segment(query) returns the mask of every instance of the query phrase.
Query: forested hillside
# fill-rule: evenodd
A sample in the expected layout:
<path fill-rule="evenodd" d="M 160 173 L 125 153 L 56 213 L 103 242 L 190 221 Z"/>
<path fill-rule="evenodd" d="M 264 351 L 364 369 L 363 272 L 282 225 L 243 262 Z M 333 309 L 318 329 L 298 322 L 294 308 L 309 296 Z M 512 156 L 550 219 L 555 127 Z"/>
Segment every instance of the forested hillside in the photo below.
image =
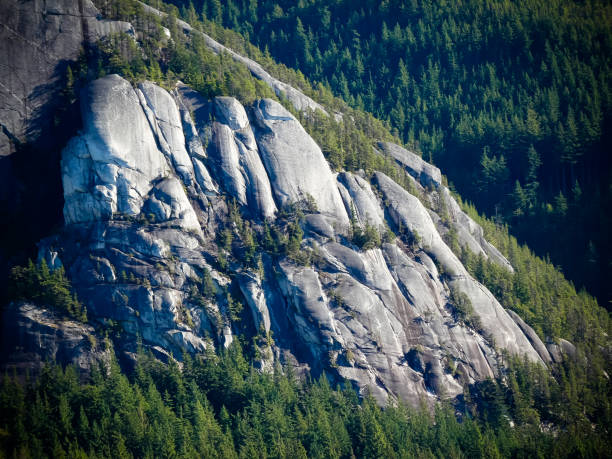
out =
<path fill-rule="evenodd" d="M 304 378 L 278 363 L 267 373 L 254 368 L 275 338 L 254 330 L 242 296 L 232 284 L 216 297 L 209 271 L 193 286 L 190 301 L 200 303 L 202 309 L 227 298 L 235 340 L 228 348 L 209 349 L 198 355 L 175 355 L 181 362 L 162 363 L 138 346 L 133 371 L 124 371 L 113 357 L 106 368 L 93 368 L 90 380 L 80 380 L 74 368 L 50 364 L 36 380 L 17 381 L 5 374 L 0 385 L 0 457 L 603 457 L 611 451 L 610 316 L 586 291 L 578 291 L 551 262 L 541 259 L 511 235 L 525 227 L 543 228 L 553 248 L 561 237 L 588 243 L 579 224 L 594 226 L 597 214 L 585 204 L 602 205 L 608 198 L 597 191 L 604 181 L 587 183 L 589 177 L 601 177 L 607 101 L 607 62 L 602 50 L 611 48 L 609 35 L 599 29 L 608 7 L 576 6 L 590 13 L 578 19 L 552 2 L 522 12 L 508 2 L 496 9 L 471 2 L 399 7 L 390 2 L 300 2 L 293 7 L 275 2 L 208 1 L 182 10 L 183 19 L 234 49 L 257 59 L 273 74 L 301 87 L 330 113 L 341 111 L 343 118 L 299 113 L 228 54 L 214 54 L 198 34 L 184 34 L 175 17 L 180 13 L 155 0 L 149 2 L 170 13 L 166 18 L 147 13 L 133 0 L 95 0 L 104 17 L 132 22 L 139 40 L 118 33 L 85 50 L 66 73 L 65 106 L 70 108 L 89 81 L 115 72 L 134 84 L 147 80 L 172 89 L 180 79 L 207 98 L 232 95 L 246 105 L 263 96 L 283 102 L 315 140 L 334 170 L 363 171 L 367 181 L 379 169 L 447 221 L 448 208 L 431 202 L 391 157 L 376 153 L 377 141 L 402 139 L 439 163 L 464 195 L 499 220 L 482 217 L 474 206 L 458 201 L 515 269 L 510 271 L 461 247 L 449 221 L 445 242 L 475 279 L 487 287 L 505 308 L 517 312 L 560 356 L 547 367 L 503 354 L 504 368 L 495 377 L 466 386 L 456 399 L 415 408 L 393 402 L 383 408 L 367 395 L 363 398 L 347 383 L 334 387 L 325 379 Z M 303 208 L 281 208 L 275 222 L 257 225 L 229 199 L 228 213 L 212 246 L 219 252 L 212 266 L 230 277 L 236 266 L 247 271 L 263 270 L 261 256 L 315 267 L 318 254 L 302 247 Z M 45 264 L 13 268 L 13 299 L 44 304 L 59 313 L 87 322 L 86 298 L 71 296 L 72 288 L 62 269 L 51 274 Z M 551 34 L 547 51 L 564 56 L 548 86 L 522 73 L 539 59 L 522 55 L 535 46 L 536 19 L 549 25 L 538 33 Z M 416 251 L 418 237 L 396 228 L 396 234 L 358 226 L 353 218 L 349 243 L 363 252 L 390 240 Z M 127 334 L 118 322 L 108 321 L 97 331 L 104 337 L 90 346 L 111 351 Z M 553 124 L 545 100 L 533 99 L 532 91 L 556 92 L 557 121 Z M 115 284 L 144 289 L 148 280 L 122 272 Z M 588 40 L 584 53 L 566 55 L 567 40 Z M 593 244 L 592 255 L 602 262 L 606 223 Z M 558 142 L 567 139 L 567 129 L 576 129 L 575 144 L 560 157 Z M 239 30 L 269 52 L 261 53 L 221 24 Z M 590 119 L 594 133 L 588 146 L 578 133 Z M 560 31 L 566 22 L 577 22 L 576 36 L 567 38 Z M 311 84 L 301 72 L 275 63 L 269 53 L 323 84 Z M 156 226 L 155 219 L 120 221 L 122 225 Z M 453 305 L 464 322 L 476 321 L 464 301 L 464 311 Z M 462 372 L 449 358 L 444 373 L 458 378 Z M 331 94 L 329 87 L 356 107 L 352 109 Z M 593 86 L 587 86 L 589 69 L 593 69 Z M 388 121 L 386 126 L 364 109 Z"/>
<path fill-rule="evenodd" d="M 285 458 L 383 458 L 442 457 L 473 458 L 528 457 L 605 457 L 609 452 L 610 441 L 603 425 L 591 425 L 580 417 L 580 389 L 564 379 L 560 386 L 548 378 L 542 367 L 518 364 L 508 375 L 508 388 L 490 380 L 465 392 L 466 403 L 458 411 L 447 405 L 439 405 L 432 413 L 424 406 L 416 410 L 402 403 L 382 409 L 371 396 L 361 400 L 350 386 L 332 388 L 326 379 L 302 381 L 277 367 L 271 375 L 251 369 L 238 343 L 218 356 L 211 352 L 205 358 L 185 359 L 181 370 L 176 363 L 162 364 L 149 355 L 139 354 L 137 367 L 129 379 L 114 361 L 109 368 L 94 372 L 89 384 L 80 383 L 73 368 L 47 367 L 37 381 L 23 385 L 5 377 L 0 385 L 0 457 L 104 458 L 161 457 L 247 458 L 262 457 Z M 554 404 L 556 415 L 551 418 L 549 409 Z"/>
<path fill-rule="evenodd" d="M 607 1 L 532 0 L 525 2 L 469 0 L 457 2 L 305 0 L 301 1 L 209 0 L 174 0 L 188 18 L 201 15 L 214 24 L 232 28 L 279 61 L 305 74 L 312 81 L 322 84 L 351 104 L 387 121 L 397 135 L 443 168 L 460 193 L 497 221 L 510 224 L 513 233 L 534 248 L 540 256 L 549 256 L 579 286 L 585 286 L 605 304 L 612 298 L 608 279 L 612 276 L 610 234 L 611 188 L 610 136 L 612 99 L 612 9 Z"/>

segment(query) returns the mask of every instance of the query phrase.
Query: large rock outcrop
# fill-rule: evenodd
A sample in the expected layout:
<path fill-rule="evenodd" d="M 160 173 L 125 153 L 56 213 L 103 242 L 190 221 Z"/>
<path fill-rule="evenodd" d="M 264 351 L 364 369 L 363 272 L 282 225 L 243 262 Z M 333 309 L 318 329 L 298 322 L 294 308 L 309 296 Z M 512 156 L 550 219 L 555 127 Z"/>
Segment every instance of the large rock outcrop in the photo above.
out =
<path fill-rule="evenodd" d="M 423 160 L 420 156 L 398 145 L 388 142 L 379 142 L 380 153 L 391 156 L 414 180 L 413 184 L 419 193 L 431 202 L 437 202 L 438 214 L 430 215 L 442 235 L 447 233 L 451 225 L 455 229 L 459 245 L 465 247 L 475 255 L 482 255 L 485 259 L 489 258 L 499 265 L 513 272 L 512 266 L 500 252 L 484 238 L 484 233 L 482 228 L 462 210 L 447 187 L 443 185 L 442 175 L 439 169 Z"/>
<path fill-rule="evenodd" d="M 223 177 L 226 188 L 231 195 L 237 200 L 240 205 L 247 205 L 255 215 L 265 218 L 273 217 L 277 209 L 272 193 L 271 186 L 263 164 L 258 152 L 257 144 L 244 107 L 235 98 L 225 97 L 216 97 L 214 105 L 214 112 L 218 121 L 213 122 L 212 126 L 213 140 L 210 157 L 216 159 L 217 165 Z"/>
<path fill-rule="evenodd" d="M 171 93 L 148 82 L 136 88 L 113 74 L 92 83 L 82 96 L 84 130 L 65 147 L 62 160 L 66 229 L 40 243 L 41 257 L 65 268 L 95 327 L 120 327 L 114 345 L 122 355 L 131 356 L 139 339 L 160 358 L 180 357 L 183 352 L 200 353 L 212 347 L 228 346 L 239 329 L 265 338 L 258 366 L 265 372 L 275 359 L 334 378 L 346 378 L 362 390 L 368 390 L 381 402 L 398 397 L 414 403 L 459 395 L 465 385 L 496 375 L 501 364 L 499 349 L 542 363 L 551 361 L 547 349 L 527 324 L 508 314 L 486 288 L 472 278 L 442 239 L 441 217 L 381 172 L 374 175 L 375 190 L 364 174 L 333 174 L 319 147 L 290 113 L 274 100 L 260 100 L 247 107 L 232 98 L 221 97 L 208 101 L 180 83 Z M 226 234 L 264 233 L 264 225 L 275 225 L 286 205 L 306 200 L 303 219 L 296 218 L 303 231 L 299 254 L 309 254 L 309 265 L 297 263 L 303 258 L 258 248 L 256 262 L 243 257 L 240 246 L 230 251 Z M 386 231 L 389 226 L 399 234 L 398 240 L 360 251 L 351 241 L 349 215 L 360 225 Z M 450 200 L 434 167 L 412 160 L 404 166 L 421 168 L 414 185 L 427 201 Z M 481 230 L 453 206 L 451 223 L 465 226 L 476 247 L 485 252 Z M 249 224 L 230 220 L 229 201 L 235 201 Z M 237 300 L 248 310 L 239 328 L 234 320 Z M 471 317 L 459 315 L 458 297 L 471 303 Z"/>
<path fill-rule="evenodd" d="M 334 218 L 341 225 L 347 225 L 349 220 L 329 165 L 326 161 L 319 147 L 294 117 L 280 103 L 267 99 L 257 101 L 253 109 L 256 126 L 256 138 L 262 159 L 270 178 L 276 199 L 281 207 L 290 203 L 312 198 L 321 212 Z"/>
<path fill-rule="evenodd" d="M 110 34 L 120 33 L 135 34 L 130 23 L 102 19 L 91 0 L 1 0 L 0 5 L 0 215 L 0 282 L 0 297 L 4 293 L 9 266 L 17 260 L 29 255 L 36 242 L 62 222 L 62 186 L 59 171 L 60 153 L 66 142 L 80 126 L 78 108 L 70 105 L 72 99 L 67 90 L 67 67 L 75 64 L 85 48 Z M 19 222 L 19 229 L 15 231 L 15 222 Z"/>
<path fill-rule="evenodd" d="M 438 232 L 430 216 L 419 199 L 406 191 L 382 173 L 376 172 L 376 179 L 377 183 L 389 205 L 389 212 L 396 225 L 407 229 L 418 242 L 420 247 L 442 267 L 448 278 L 449 288 L 458 290 L 467 296 L 480 323 L 484 332 L 495 340 L 496 344 L 516 354 L 523 354 L 534 360 L 541 359 L 525 335 L 488 290 L 471 277 L 458 259 L 444 242 Z"/>

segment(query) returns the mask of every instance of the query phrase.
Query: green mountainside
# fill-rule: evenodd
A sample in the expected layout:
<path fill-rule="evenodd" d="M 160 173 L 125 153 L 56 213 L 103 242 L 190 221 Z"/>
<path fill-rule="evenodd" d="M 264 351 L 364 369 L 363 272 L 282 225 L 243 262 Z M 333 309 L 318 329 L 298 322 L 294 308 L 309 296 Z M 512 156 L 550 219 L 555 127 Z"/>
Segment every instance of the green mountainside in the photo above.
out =
<path fill-rule="evenodd" d="M 69 106 L 88 81 L 114 72 L 135 83 L 147 79 L 171 89 L 179 79 L 207 97 L 230 94 L 245 103 L 264 97 L 277 99 L 292 111 L 320 147 L 334 170 L 384 172 L 413 194 L 419 194 L 400 166 L 374 149 L 378 140 L 390 140 L 417 148 L 442 168 L 461 195 L 477 205 L 459 202 L 516 270 L 512 273 L 460 247 L 452 230 L 445 241 L 475 278 L 488 288 L 505 308 L 515 311 L 546 341 L 568 340 L 576 346 L 572 356 L 547 368 L 508 356 L 506 370 L 496 378 L 467 387 L 457 401 L 414 410 L 401 403 L 382 408 L 370 397 L 360 398 L 350 385 L 333 387 L 324 379 L 300 378 L 278 365 L 270 374 L 253 369 L 257 346 L 244 337 L 223 351 L 163 364 L 141 350 L 134 372 L 123 373 L 115 359 L 83 383 L 73 369 L 50 364 L 35 381 L 19 381 L 6 374 L 0 386 L 0 457 L 604 457 L 611 452 L 612 399 L 609 313 L 586 291 L 576 289 L 552 263 L 559 264 L 580 285 L 588 285 L 599 298 L 607 298 L 601 287 L 609 276 L 609 167 L 604 136 L 610 121 L 610 6 L 601 2 L 532 2 L 521 8 L 510 2 L 449 2 L 439 6 L 416 2 L 322 2 L 206 1 L 176 8 L 155 0 L 147 2 L 169 13 L 165 18 L 145 13 L 139 3 L 129 0 L 95 0 L 104 17 L 132 22 L 138 35 L 139 47 L 126 34 L 117 34 L 82 52 L 81 60 L 67 68 L 65 98 Z M 339 117 L 301 114 L 228 55 L 212 53 L 198 35 L 185 36 L 175 20 L 180 17 L 225 45 L 259 62 L 273 75 L 297 87 Z M 57 288 L 73 313 L 86 320 L 63 272 L 53 275 L 31 263 L 27 268 L 13 268 L 14 299 L 57 298 Z M 227 236 L 242 250 L 285 250 L 290 257 L 300 257 L 290 240 L 300 231 L 298 224 L 285 242 L 276 230 L 274 242 L 246 230 Z M 366 234 L 356 244 L 367 247 L 395 235 Z M 514 236 L 534 243 L 537 254 L 550 253 L 553 260 L 541 258 Z M 600 217 L 600 230 L 586 231 Z M 173 40 L 165 40 L 162 26 L 169 30 Z M 107 330 L 106 350 L 113 347 Z"/>
<path fill-rule="evenodd" d="M 612 98 L 612 8 L 607 1 L 532 0 L 525 2 L 469 0 L 459 2 L 343 0 L 260 1 L 246 0 L 174 0 L 185 17 L 193 18 L 201 14 L 213 23 L 235 30 L 280 62 L 294 68 L 354 106 L 368 112 L 387 123 L 393 133 L 443 168 L 462 196 L 474 202 L 480 210 L 511 226 L 513 234 L 529 244 L 540 256 L 549 256 L 579 286 L 585 286 L 605 304 L 612 300 L 608 279 L 612 278 L 611 213 L 612 207 L 610 141 Z"/>

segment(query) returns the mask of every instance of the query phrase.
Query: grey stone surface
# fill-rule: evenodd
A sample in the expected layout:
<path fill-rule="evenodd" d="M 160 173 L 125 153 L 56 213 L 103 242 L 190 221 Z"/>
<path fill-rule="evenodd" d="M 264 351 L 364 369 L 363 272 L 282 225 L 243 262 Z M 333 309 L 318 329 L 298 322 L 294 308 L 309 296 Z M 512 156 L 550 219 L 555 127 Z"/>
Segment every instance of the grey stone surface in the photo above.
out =
<path fill-rule="evenodd" d="M 3 312 L 2 323 L 2 333 L 0 337 L 0 365 L 10 372 L 14 369 L 19 376 L 25 376 L 26 372 L 31 376 L 36 375 L 48 361 L 55 361 L 73 364 L 82 376 L 88 376 L 92 367 L 100 363 L 110 363 L 110 353 L 103 348 L 102 337 L 97 334 L 92 326 L 63 318 L 48 308 L 42 307 L 27 303 L 10 304 Z"/>
<path fill-rule="evenodd" d="M 212 133 L 213 141 L 208 150 L 210 159 L 214 162 L 223 187 L 231 196 L 235 198 L 239 205 L 245 206 L 248 204 L 246 194 L 246 182 L 240 166 L 240 154 L 231 129 L 228 125 L 214 122 L 212 128 Z"/>
<path fill-rule="evenodd" d="M 241 298 L 253 320 L 251 333 L 260 336 L 258 369 L 270 372 L 276 360 L 332 378 L 347 378 L 364 392 L 368 389 L 381 404 L 398 398 L 417 404 L 460 395 L 464 386 L 499 374 L 502 363 L 497 347 L 539 362 L 550 361 L 549 353 L 530 327 L 504 310 L 487 289 L 471 278 L 439 234 L 439 216 L 382 173 L 375 173 L 376 191 L 360 173 L 333 174 L 319 148 L 295 118 L 277 102 L 261 100 L 246 109 L 233 98 L 219 98 L 208 102 L 180 83 L 171 94 L 147 82 L 137 90 L 115 75 L 92 82 L 83 99 L 84 130 L 64 148 L 62 164 L 67 230 L 40 242 L 40 255 L 51 267 L 64 266 L 95 327 L 114 322 L 124 330 L 115 349 L 127 358 L 134 354 L 137 337 L 161 359 L 229 346 L 237 328 L 232 321 L 225 289 Z M 225 273 L 215 269 L 220 250 L 215 242 L 218 227 L 234 228 L 227 224 L 229 198 L 236 198 L 255 228 L 281 206 L 311 197 L 319 210 L 303 218 L 304 237 L 300 250 L 313 254 L 311 266 L 301 266 L 285 256 L 262 253 L 257 273 L 232 257 Z M 382 230 L 388 223 L 400 235 L 397 242 L 358 252 L 346 235 L 351 210 L 360 225 L 370 223 Z M 481 229 L 453 207 L 451 221 L 465 229 L 466 241 L 485 252 Z M 472 303 L 475 319 L 470 326 L 458 316 L 451 292 L 463 292 Z M 434 204 L 446 190 L 440 184 L 427 188 L 417 185 L 424 199 Z M 204 298 L 199 291 L 204 270 L 211 274 L 215 288 Z M 419 181 L 433 180 L 431 171 L 422 165 Z M 418 235 L 418 241 L 408 245 L 409 234 Z M 217 194 L 217 183 L 227 196 Z"/>
<path fill-rule="evenodd" d="M 198 183 L 203 191 L 214 194 L 218 194 L 218 187 L 214 182 L 208 170 L 204 164 L 200 159 L 194 157 L 192 160 L 193 161 L 195 176 Z"/>
<path fill-rule="evenodd" d="M 552 359 L 545 345 L 544 344 L 532 328 L 517 314 L 511 310 L 506 310 L 510 316 L 519 326 L 528 339 L 529 341 L 540 357 L 545 363 L 551 363 Z"/>
<path fill-rule="evenodd" d="M 332 238 L 335 236 L 335 232 L 333 226 L 331 225 L 326 217 L 320 214 L 310 214 L 305 216 L 305 224 L 306 230 L 317 235 L 327 238 Z"/>
<path fill-rule="evenodd" d="M 493 338 L 497 346 L 519 355 L 523 354 L 535 361 L 541 361 L 540 357 L 525 335 L 489 291 L 470 276 L 457 258 L 443 241 L 438 232 L 430 216 L 420 201 L 402 188 L 382 173 L 376 172 L 375 177 L 385 199 L 388 203 L 388 211 L 395 224 L 406 228 L 412 233 L 418 234 L 421 248 L 443 267 L 445 275 L 449 278 L 448 283 L 451 289 L 455 288 L 467 295 L 485 334 Z"/>
<path fill-rule="evenodd" d="M 240 288 L 244 296 L 251 311 L 257 330 L 263 329 L 265 332 L 269 332 L 271 327 L 270 316 L 264 292 L 261 281 L 257 275 L 250 273 L 242 273 L 238 278 Z"/>
<path fill-rule="evenodd" d="M 138 94 L 145 111 L 163 153 L 169 158 L 170 162 L 185 184 L 189 186 L 193 184 L 194 178 L 193 165 L 186 149 L 186 141 L 183 132 L 183 125 L 177 104 L 168 92 L 151 82 L 145 81 L 138 85 Z"/>
<path fill-rule="evenodd" d="M 201 229 L 196 215 L 187 197 L 180 181 L 173 177 L 162 180 L 153 187 L 143 208 L 143 212 L 147 214 L 152 213 L 158 222 L 171 220 L 175 220 L 179 226 L 189 231 L 194 231 L 201 235 Z"/>
<path fill-rule="evenodd" d="M 215 97 L 214 101 L 215 107 L 215 112 L 217 116 L 217 120 L 222 123 L 227 125 L 231 130 L 236 131 L 240 130 L 248 126 L 249 122 L 246 112 L 238 100 L 232 97 Z"/>
<path fill-rule="evenodd" d="M 348 225 L 348 216 L 337 188 L 334 176 L 319 147 L 294 117 L 277 102 L 266 99 L 257 101 L 253 109 L 256 126 L 255 136 L 263 163 L 267 171 L 276 201 L 280 207 L 305 199 L 310 196 L 314 199 L 321 213 L 334 217 L 340 225 Z"/>
<path fill-rule="evenodd" d="M 574 344 L 569 341 L 562 338 L 560 338 L 559 341 L 559 346 L 562 352 L 567 355 L 573 358 L 575 358 L 577 354 L 576 348 Z"/>
<path fill-rule="evenodd" d="M 127 22 L 98 20 L 98 11 L 89 0 L 76 2 L 71 0 L 3 0 L 0 5 L 0 157 L 11 154 L 17 145 L 25 142 L 38 143 L 42 135 L 51 135 L 53 128 L 53 113 L 62 101 L 60 94 L 63 87 L 67 63 L 77 59 L 84 43 L 94 43 L 100 38 L 111 33 L 124 32 L 133 34 L 133 27 Z"/>
<path fill-rule="evenodd" d="M 169 167 L 164 157 L 157 148 L 155 139 L 137 96 L 130 84 L 117 75 L 109 75 L 91 83 L 82 96 L 83 134 L 71 140 L 64 151 L 62 161 L 65 200 L 64 213 L 67 224 L 109 218 L 115 213 L 130 215 L 139 215 L 144 198 L 150 190 L 154 181 L 169 174 Z"/>
<path fill-rule="evenodd" d="M 212 142 L 210 150 L 210 158 L 214 161 L 223 179 L 222 183 L 225 190 L 236 199 L 239 204 L 248 208 L 252 214 L 264 218 L 273 217 L 276 211 L 276 206 L 266 171 L 259 155 L 257 145 L 244 108 L 236 99 L 229 97 L 216 97 L 214 103 L 214 110 L 216 121 L 212 123 Z"/>
<path fill-rule="evenodd" d="M 429 214 L 417 197 L 412 195 L 382 173 L 376 171 L 375 179 L 387 203 L 387 209 L 399 232 L 406 231 L 418 239 L 421 247 L 444 267 L 445 272 L 452 276 L 465 274 L 465 270 L 457 258 L 442 240 Z"/>
<path fill-rule="evenodd" d="M 254 214 L 264 218 L 273 217 L 277 209 L 272 193 L 271 185 L 259 154 L 257 144 L 244 108 L 236 99 L 229 97 L 215 97 L 215 112 L 217 119 L 222 120 L 232 131 L 233 140 L 238 151 L 238 170 L 243 178 L 246 189 L 245 193 L 249 208 Z"/>
<path fill-rule="evenodd" d="M 484 237 L 483 229 L 473 219 L 463 212 L 454 198 L 446 187 L 443 186 L 438 189 L 440 198 L 443 201 L 452 223 L 457 231 L 460 246 L 465 246 L 473 253 L 477 255 L 482 254 L 486 259 L 488 258 L 511 272 L 515 272 L 509 261 L 500 253 L 498 249 L 488 242 Z"/>
<path fill-rule="evenodd" d="M 343 172 L 338 175 L 338 180 L 341 185 L 340 190 L 349 216 L 354 210 L 357 221 L 362 225 L 368 223 L 375 226 L 378 229 L 384 229 L 385 225 L 384 220 L 384 212 L 378 200 L 374 194 L 368 182 L 358 175 L 347 172 Z M 347 191 L 343 194 L 342 186 Z"/>
<path fill-rule="evenodd" d="M 425 187 L 429 186 L 437 188 L 442 184 L 442 177 L 439 169 L 423 160 L 420 156 L 404 148 L 389 142 L 379 142 L 378 147 L 385 153 L 389 155 L 405 168 L 407 172 L 420 182 Z"/>

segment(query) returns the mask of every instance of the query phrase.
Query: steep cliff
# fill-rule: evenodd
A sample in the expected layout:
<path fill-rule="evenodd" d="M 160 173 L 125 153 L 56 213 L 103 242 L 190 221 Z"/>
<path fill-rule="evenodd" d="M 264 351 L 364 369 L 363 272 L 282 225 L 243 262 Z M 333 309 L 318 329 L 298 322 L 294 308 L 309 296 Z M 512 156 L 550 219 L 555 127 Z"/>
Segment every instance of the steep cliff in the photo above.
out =
<path fill-rule="evenodd" d="M 78 58 L 84 46 L 94 43 L 103 37 L 112 33 L 124 32 L 134 34 L 133 26 L 126 22 L 103 20 L 91 0 L 28 0 L 24 1 L 6 0 L 0 4 L 0 56 L 4 57 L 0 69 L 0 157 L 9 155 L 23 143 L 35 144 L 39 142 L 42 134 L 49 134 L 54 122 L 54 110 L 60 105 L 59 96 L 64 84 L 67 65 Z"/>
<path fill-rule="evenodd" d="M 147 81 L 135 87 L 115 74 L 91 82 L 81 97 L 83 130 L 66 144 L 62 156 L 65 226 L 60 233 L 40 242 L 40 256 L 56 266 L 62 264 L 88 311 L 89 323 L 99 329 L 120 326 L 113 341 L 123 360 L 130 360 L 139 339 L 158 356 L 175 356 L 229 345 L 237 332 L 267 337 L 260 345 L 262 370 L 275 360 L 350 380 L 363 391 L 367 389 L 381 402 L 396 396 L 416 404 L 420 399 L 453 397 L 463 392 L 463 385 L 493 376 L 499 372 L 501 351 L 522 355 L 535 362 L 551 361 L 547 349 L 527 324 L 508 314 L 486 288 L 471 277 L 439 234 L 448 230 L 438 214 L 384 174 L 332 173 L 319 147 L 290 113 L 274 100 L 258 100 L 248 107 L 227 96 L 208 101 L 180 83 L 171 93 Z M 440 171 L 399 146 L 381 144 L 416 179 L 414 185 L 423 200 L 447 203 L 449 225 L 460 234 L 459 243 L 511 270 L 509 262 L 482 238 L 482 229 L 461 211 L 441 182 Z M 372 226 L 380 233 L 390 226 L 399 237 L 363 250 L 352 242 L 355 228 Z M 266 246 L 266 234 L 271 228 L 296 240 L 296 251 L 273 250 Z M 248 256 L 248 234 L 255 242 L 255 253 Z M 248 308 L 246 315 L 236 311 L 237 302 Z"/>
<path fill-rule="evenodd" d="M 122 32 L 135 36 L 131 23 L 103 19 L 90 0 L 3 0 L 0 4 L 0 216 L 0 298 L 5 293 L 8 266 L 31 254 L 32 246 L 61 222 L 62 186 L 59 170 L 60 153 L 65 143 L 80 126 L 80 115 L 66 95 L 68 66 L 75 63 L 85 50 L 90 48 L 103 37 Z"/>

